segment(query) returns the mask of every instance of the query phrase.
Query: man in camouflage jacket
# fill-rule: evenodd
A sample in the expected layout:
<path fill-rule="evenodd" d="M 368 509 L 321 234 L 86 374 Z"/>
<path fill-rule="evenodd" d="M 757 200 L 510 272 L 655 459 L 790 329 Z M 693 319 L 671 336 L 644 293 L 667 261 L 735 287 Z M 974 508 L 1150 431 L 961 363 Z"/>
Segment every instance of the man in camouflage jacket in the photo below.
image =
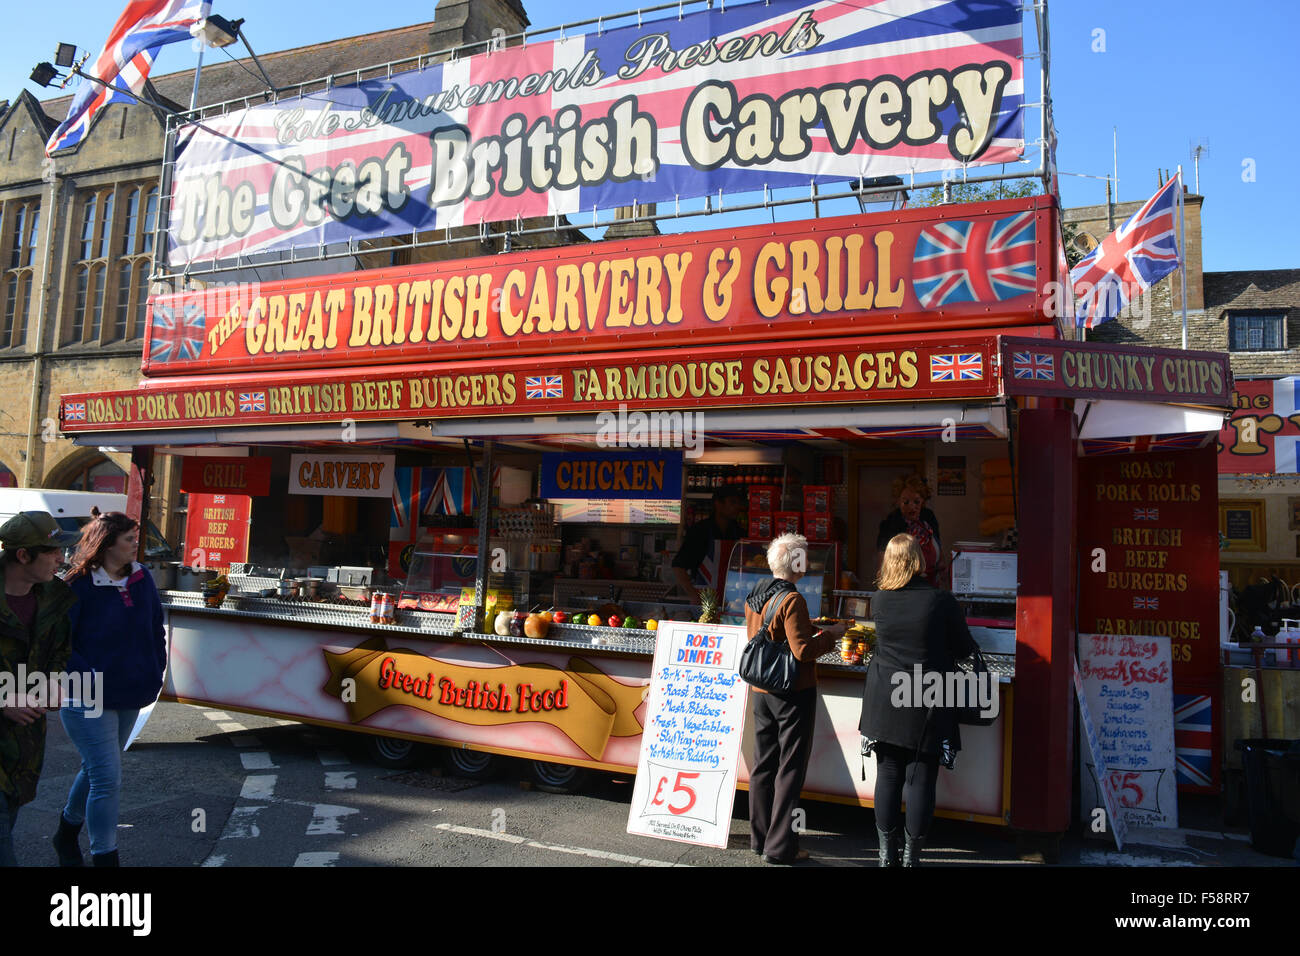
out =
<path fill-rule="evenodd" d="M 62 546 L 70 541 L 51 516 L 43 512 L 23 512 L 0 525 L 0 578 L 5 586 L 0 590 L 0 866 L 16 865 L 11 834 L 19 807 L 34 799 L 45 753 L 46 711 L 58 711 L 58 701 L 46 698 L 37 705 L 27 699 L 27 684 L 19 681 L 22 674 L 50 677 L 64 673 L 70 656 L 69 610 L 75 601 L 70 588 L 54 575 L 62 560 Z"/>

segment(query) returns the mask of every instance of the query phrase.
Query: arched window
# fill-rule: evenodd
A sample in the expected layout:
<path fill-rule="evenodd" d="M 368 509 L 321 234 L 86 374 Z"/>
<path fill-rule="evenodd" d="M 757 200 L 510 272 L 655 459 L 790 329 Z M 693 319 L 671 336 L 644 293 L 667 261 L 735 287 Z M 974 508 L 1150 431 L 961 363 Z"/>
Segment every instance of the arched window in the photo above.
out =
<path fill-rule="evenodd" d="M 89 337 L 91 341 L 99 341 L 102 332 L 107 268 L 102 266 L 91 271 L 91 280 L 93 305 L 92 312 L 92 323 Z"/>
<path fill-rule="evenodd" d="M 88 260 L 94 258 L 95 245 L 94 238 L 95 232 L 97 195 L 91 194 L 86 198 L 83 210 L 83 220 L 82 224 L 80 260 Z"/>
<path fill-rule="evenodd" d="M 83 340 L 86 324 L 86 314 L 89 289 L 89 281 L 90 271 L 89 267 L 80 267 L 77 272 L 73 306 L 72 337 L 74 342 L 79 342 Z"/>
<path fill-rule="evenodd" d="M 153 254 L 154 234 L 157 224 L 159 193 L 158 187 L 154 186 L 147 191 L 145 202 L 145 212 L 142 253 Z"/>
<path fill-rule="evenodd" d="M 117 299 L 113 335 L 114 339 L 126 339 L 130 316 L 130 299 L 132 291 L 132 263 L 128 260 L 124 260 L 120 266 L 117 287 Z"/>

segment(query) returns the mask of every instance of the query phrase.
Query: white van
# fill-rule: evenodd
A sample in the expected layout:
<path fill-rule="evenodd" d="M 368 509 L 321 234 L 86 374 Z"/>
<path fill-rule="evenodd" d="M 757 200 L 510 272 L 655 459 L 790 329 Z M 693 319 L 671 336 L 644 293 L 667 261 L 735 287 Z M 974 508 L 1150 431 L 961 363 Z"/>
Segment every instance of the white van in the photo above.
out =
<path fill-rule="evenodd" d="M 91 507 L 97 507 L 101 513 L 126 510 L 128 495 L 121 493 L 93 492 L 30 488 L 0 488 L 0 525 L 12 516 L 24 511 L 44 511 L 52 515 L 64 530 L 78 532 L 91 518 Z"/>

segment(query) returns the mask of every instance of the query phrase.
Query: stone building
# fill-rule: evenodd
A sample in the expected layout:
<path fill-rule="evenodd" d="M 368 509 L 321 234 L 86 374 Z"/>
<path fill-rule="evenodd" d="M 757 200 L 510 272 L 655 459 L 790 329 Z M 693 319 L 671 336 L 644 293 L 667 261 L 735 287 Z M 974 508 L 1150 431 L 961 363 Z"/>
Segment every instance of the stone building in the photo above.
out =
<path fill-rule="evenodd" d="M 128 388 L 139 382 L 147 296 L 165 289 L 150 282 L 164 139 L 164 118 L 147 106 L 115 104 L 103 109 L 79 145 L 45 157 L 45 142 L 70 107 L 71 94 L 41 101 L 25 89 L 0 106 L 0 267 L 0 393 L 5 396 L 0 419 L 0 485 L 96 490 L 124 490 L 129 455 L 109 449 L 80 448 L 58 434 L 56 417 L 60 394 Z M 258 57 L 273 83 L 290 94 L 326 76 L 344 83 L 368 77 L 365 67 L 516 35 L 530 24 L 519 0 L 439 0 L 433 22 L 267 54 Z M 247 97 L 251 106 L 268 94 L 251 61 L 209 59 L 200 72 L 199 106 Z M 178 540 L 174 459 L 164 459 L 148 511 L 170 541 Z M 153 77 L 145 90 L 148 98 L 178 112 L 189 102 L 194 79 L 193 70 Z M 329 272 L 412 261 L 405 253 L 382 250 L 382 240 L 352 260 L 334 261 Z M 420 252 L 437 259 L 488 252 L 476 234 L 472 241 Z"/>
<path fill-rule="evenodd" d="M 1202 230 L 1213 225 L 1202 221 L 1203 197 L 1185 194 L 1188 348 L 1227 352 L 1237 383 L 1300 376 L 1300 269 L 1207 272 L 1203 269 Z M 1238 588 L 1261 576 L 1277 575 L 1293 585 L 1300 582 L 1300 523 L 1295 512 L 1300 503 L 1300 475 L 1290 472 L 1242 476 L 1222 473 L 1219 480 L 1220 522 L 1225 527 L 1227 509 L 1247 510 L 1251 502 L 1259 502 L 1259 531 L 1253 542 L 1233 543 L 1220 562 Z M 1089 341 L 1138 343 L 1177 350 L 1182 344 L 1182 289 L 1177 270 L 1138 298 L 1126 314 L 1087 333 Z M 1076 246 L 1086 251 L 1124 222 L 1142 202 L 1070 208 L 1063 212 L 1063 221 L 1074 228 Z M 1285 421 L 1300 408 L 1250 409 L 1261 420 L 1276 413 L 1281 436 L 1300 434 L 1300 416 L 1291 427 Z M 1261 438 L 1265 443 L 1279 440 L 1272 435 Z"/>

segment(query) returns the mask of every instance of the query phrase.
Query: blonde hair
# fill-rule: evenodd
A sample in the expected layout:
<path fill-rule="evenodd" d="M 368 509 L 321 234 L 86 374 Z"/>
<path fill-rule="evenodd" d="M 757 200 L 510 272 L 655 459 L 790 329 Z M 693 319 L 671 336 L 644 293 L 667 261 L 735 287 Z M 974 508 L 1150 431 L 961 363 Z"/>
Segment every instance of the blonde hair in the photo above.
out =
<path fill-rule="evenodd" d="M 891 493 L 896 504 L 905 491 L 915 491 L 920 495 L 923 503 L 929 500 L 932 495 L 930 488 L 923 477 L 917 473 L 903 478 L 895 479 L 891 487 Z"/>
<path fill-rule="evenodd" d="M 877 588 L 881 590 L 894 590 L 902 588 L 916 575 L 925 571 L 926 566 L 924 557 L 916 540 L 912 535 L 904 533 L 893 536 L 886 547 L 877 579 Z"/>

